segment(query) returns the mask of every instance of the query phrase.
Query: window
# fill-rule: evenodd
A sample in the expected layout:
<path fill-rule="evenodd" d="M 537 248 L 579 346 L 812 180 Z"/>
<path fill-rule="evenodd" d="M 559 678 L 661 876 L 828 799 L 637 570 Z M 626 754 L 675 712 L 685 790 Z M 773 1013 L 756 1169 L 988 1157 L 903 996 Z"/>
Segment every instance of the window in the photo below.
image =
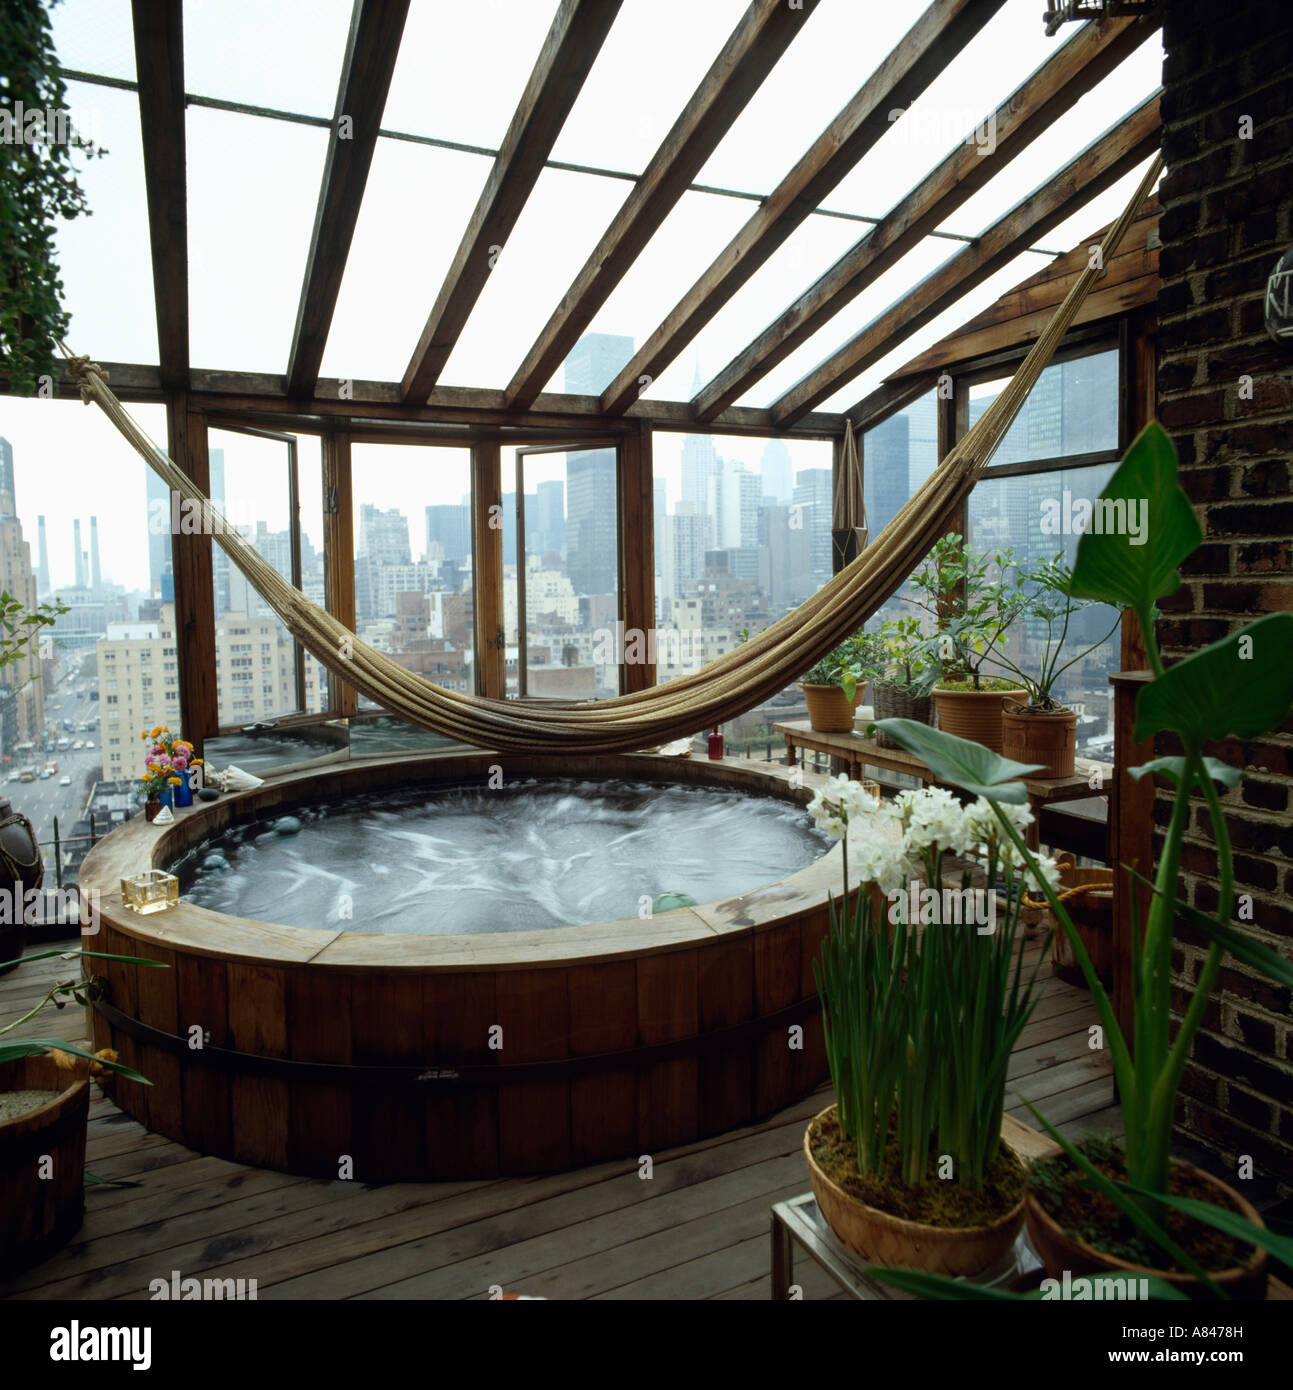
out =
<path fill-rule="evenodd" d="M 1048 460 L 1116 450 L 1118 445 L 1119 414 L 1118 351 L 1110 349 L 1051 364 L 1043 372 L 992 459 L 993 467 L 1039 460 Z M 970 385 L 968 394 L 969 424 L 973 425 L 1005 386 L 1008 378 Z"/>

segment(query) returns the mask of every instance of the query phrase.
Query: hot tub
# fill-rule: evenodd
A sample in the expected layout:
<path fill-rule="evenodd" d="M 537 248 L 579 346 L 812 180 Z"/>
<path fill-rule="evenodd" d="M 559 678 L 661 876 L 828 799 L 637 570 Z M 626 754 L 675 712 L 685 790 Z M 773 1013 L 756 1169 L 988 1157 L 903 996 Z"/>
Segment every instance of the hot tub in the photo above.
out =
<path fill-rule="evenodd" d="M 658 1150 L 750 1123 L 810 1092 L 827 1075 L 812 966 L 840 877 L 839 850 L 808 841 L 807 822 L 783 811 L 809 799 L 814 779 L 764 765 L 639 755 L 551 760 L 470 754 L 356 762 L 280 777 L 254 791 L 181 812 L 173 826 L 156 828 L 139 816 L 98 843 L 81 867 L 81 886 L 100 890 L 100 932 L 86 947 L 161 960 L 164 970 L 87 960 L 108 986 L 91 1013 L 96 1047 L 112 1046 L 154 1085 L 114 1080 L 117 1103 L 151 1128 L 209 1154 L 292 1172 L 373 1181 L 466 1178 L 551 1171 Z M 640 915 L 660 892 L 688 892 L 682 861 L 704 876 L 707 856 L 689 842 L 654 877 L 659 848 L 646 853 L 620 891 L 584 870 L 573 899 L 548 900 L 569 874 L 533 873 L 533 904 L 513 888 L 455 929 L 454 892 L 407 902 L 409 886 L 440 869 L 433 845 L 392 852 L 384 879 L 348 896 L 341 886 L 367 851 L 347 834 L 309 849 L 311 822 L 336 826 L 339 813 L 366 818 L 395 835 L 424 833 L 407 808 L 447 803 L 490 786 L 558 785 L 553 794 L 597 801 L 600 783 L 613 809 L 656 784 L 665 825 L 675 806 L 751 794 L 804 841 L 804 867 L 772 879 L 754 863 L 750 887 L 692 906 Z M 190 903 L 143 917 L 122 906 L 119 878 L 150 867 L 178 869 L 199 897 L 226 871 L 202 867 L 219 854 L 237 883 L 239 857 L 260 852 L 270 873 L 303 874 L 312 864 L 331 881 L 312 923 L 302 894 L 262 890 L 254 917 Z M 623 900 L 616 920 L 580 921 L 572 901 L 596 910 Z"/>

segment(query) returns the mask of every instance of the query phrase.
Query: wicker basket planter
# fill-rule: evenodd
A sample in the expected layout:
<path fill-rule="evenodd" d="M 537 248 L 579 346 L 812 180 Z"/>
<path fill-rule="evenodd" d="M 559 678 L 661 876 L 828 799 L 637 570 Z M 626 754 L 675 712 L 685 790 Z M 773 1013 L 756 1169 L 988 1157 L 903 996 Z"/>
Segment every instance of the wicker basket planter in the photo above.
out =
<path fill-rule="evenodd" d="M 925 724 L 933 724 L 933 703 L 930 696 L 914 696 L 904 688 L 891 682 L 875 682 L 872 686 L 873 714 L 876 721 L 887 718 L 902 718 Z M 880 747 L 892 748 L 897 747 L 893 740 L 882 730 L 877 730 L 876 740 Z"/>
<path fill-rule="evenodd" d="M 1046 769 L 1041 776 L 1064 777 L 1072 775 L 1075 768 L 1077 715 L 1071 710 L 1031 711 L 1012 702 L 1005 706 L 1002 715 L 1002 752 L 1004 757 L 1026 765 L 1037 765 Z"/>

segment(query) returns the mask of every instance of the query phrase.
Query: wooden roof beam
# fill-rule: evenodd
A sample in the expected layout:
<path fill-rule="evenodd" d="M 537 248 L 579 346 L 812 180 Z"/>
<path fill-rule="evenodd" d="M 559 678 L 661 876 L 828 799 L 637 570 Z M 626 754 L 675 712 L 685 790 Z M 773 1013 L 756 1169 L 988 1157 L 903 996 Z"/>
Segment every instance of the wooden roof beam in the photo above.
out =
<path fill-rule="evenodd" d="M 185 112 L 182 7 L 167 0 L 132 0 L 132 17 L 146 195 L 148 213 L 161 381 L 166 388 L 183 389 L 187 384 L 189 365 L 188 243 L 187 230 Z"/>
<path fill-rule="evenodd" d="M 293 396 L 309 396 L 314 393 L 361 205 L 409 7 L 409 0 L 355 0 L 287 370 L 287 390 Z"/>
<path fill-rule="evenodd" d="M 642 393 L 642 378 L 655 378 L 774 253 L 890 127 L 889 112 L 912 102 L 1000 8 L 1004 0 L 934 0 L 817 140 L 680 301 L 602 395 L 603 409 L 609 414 L 622 414 Z"/>
<path fill-rule="evenodd" d="M 828 357 L 771 405 L 771 415 L 779 427 L 790 425 L 930 321 L 1097 195 L 1149 157 L 1158 147 L 1160 136 L 1159 93 L 1155 94 L 1090 145 L 1058 173 L 1001 217 L 974 243 L 945 263 Z"/>
<path fill-rule="evenodd" d="M 819 0 L 807 0 L 801 9 L 793 9 L 781 0 L 752 0 L 751 4 L 548 321 L 507 388 L 508 405 L 526 409 L 543 390 L 593 318 L 622 279 L 796 35 Z"/>
<path fill-rule="evenodd" d="M 620 8 L 621 0 L 562 0 L 549 32 L 467 228 L 400 384 L 404 402 L 420 404 L 428 399 L 489 277 L 495 248 L 505 245 Z"/>
<path fill-rule="evenodd" d="M 987 154 L 972 135 L 949 155 L 693 398 L 697 419 L 706 422 L 733 403 L 956 210 L 1102 80 L 1158 28 L 1129 19 L 1108 19 L 1084 25 L 1006 99 L 984 125 L 995 133 L 994 147 Z"/>

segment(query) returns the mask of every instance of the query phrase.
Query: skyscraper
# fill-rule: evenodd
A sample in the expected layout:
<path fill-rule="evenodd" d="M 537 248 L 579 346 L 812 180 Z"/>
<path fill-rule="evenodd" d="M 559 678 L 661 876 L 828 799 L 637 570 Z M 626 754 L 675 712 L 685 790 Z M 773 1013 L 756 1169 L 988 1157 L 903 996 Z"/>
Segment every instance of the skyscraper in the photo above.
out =
<path fill-rule="evenodd" d="M 41 595 L 48 593 L 51 588 L 48 561 L 48 552 L 46 530 L 46 520 L 44 515 L 38 515 L 38 560 L 37 579 L 38 591 Z"/>
<path fill-rule="evenodd" d="M 810 535 L 809 550 L 812 575 L 816 585 L 820 586 L 832 576 L 832 557 L 831 521 L 832 513 L 832 472 L 830 468 L 803 469 L 797 475 L 793 498 L 797 523 Z"/>
<path fill-rule="evenodd" d="M 425 508 L 426 550 L 428 557 L 436 557 L 460 568 L 466 567 L 471 555 L 470 507 L 459 504 L 430 505 Z M 432 547 L 440 547 L 437 552 Z"/>
<path fill-rule="evenodd" d="M 0 669 L 0 740 L 5 754 L 11 755 L 18 744 L 34 740 L 41 732 L 44 722 L 43 702 L 44 682 L 40 680 L 40 641 L 30 643 L 25 655 Z M 0 587 L 30 611 L 38 606 L 37 582 L 32 569 L 30 544 L 23 537 L 22 525 L 16 514 L 13 454 L 9 441 L 0 438 Z"/>
<path fill-rule="evenodd" d="M 763 496 L 771 498 L 776 503 L 787 504 L 792 500 L 793 488 L 793 467 L 789 449 L 783 439 L 771 439 L 766 442 L 761 455 L 760 466 Z"/>
<path fill-rule="evenodd" d="M 407 517 L 397 509 L 383 510 L 372 504 L 365 503 L 360 506 L 360 528 L 358 554 L 378 563 L 397 564 L 411 564 L 410 538 Z"/>
<path fill-rule="evenodd" d="M 633 337 L 600 333 L 586 333 L 578 340 L 563 363 L 564 390 L 568 393 L 584 395 L 600 395 L 632 356 L 634 345 Z"/>
<path fill-rule="evenodd" d="M 904 411 L 891 416 L 864 436 L 864 494 L 870 537 L 874 538 L 889 524 L 911 495 L 909 421 Z"/>
<path fill-rule="evenodd" d="M 16 516 L 16 493 L 12 445 L 7 438 L 0 437 L 0 517 L 6 518 Z"/>

